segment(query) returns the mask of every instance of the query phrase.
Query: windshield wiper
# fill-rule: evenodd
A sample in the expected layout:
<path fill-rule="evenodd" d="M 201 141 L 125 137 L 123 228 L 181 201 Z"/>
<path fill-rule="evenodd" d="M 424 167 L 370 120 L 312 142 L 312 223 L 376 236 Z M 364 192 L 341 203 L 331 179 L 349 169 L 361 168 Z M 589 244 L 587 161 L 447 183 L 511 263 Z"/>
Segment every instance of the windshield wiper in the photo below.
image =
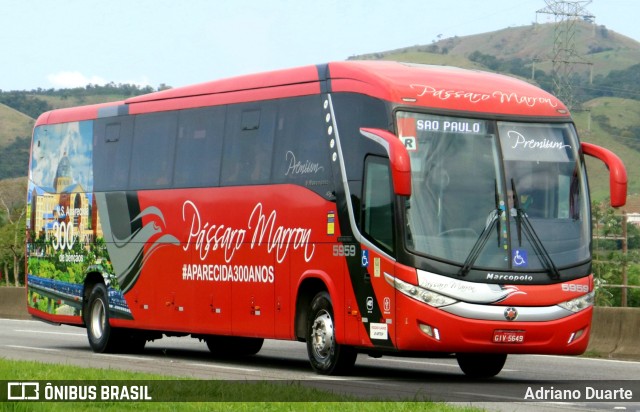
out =
<path fill-rule="evenodd" d="M 500 235 L 501 225 L 500 221 L 503 210 L 499 206 L 499 198 L 497 185 L 497 181 L 495 181 L 495 209 L 490 212 L 485 227 L 474 244 L 458 274 L 460 276 L 466 276 L 477 259 L 487 242 L 491 234 L 492 227 L 497 226 L 498 238 L 498 248 L 500 245 Z"/>
<path fill-rule="evenodd" d="M 551 279 L 560 279 L 560 274 L 551 257 L 545 248 L 542 242 L 535 231 L 527 215 L 520 205 L 519 197 L 516 190 L 514 179 L 511 179 L 511 183 L 513 199 L 513 205 L 516 212 L 515 218 L 517 226 L 518 244 L 520 248 L 522 245 L 522 230 L 524 227 L 525 234 L 530 241 L 532 246 Z"/>

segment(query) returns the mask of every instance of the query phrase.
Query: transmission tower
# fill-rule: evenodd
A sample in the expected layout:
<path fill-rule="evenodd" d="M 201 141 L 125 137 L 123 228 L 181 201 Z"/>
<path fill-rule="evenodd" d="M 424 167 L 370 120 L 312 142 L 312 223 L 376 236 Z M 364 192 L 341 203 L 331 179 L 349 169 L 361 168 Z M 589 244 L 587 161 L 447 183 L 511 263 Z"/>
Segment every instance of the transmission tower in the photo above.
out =
<path fill-rule="evenodd" d="M 553 50 L 551 57 L 555 95 L 571 109 L 574 105 L 574 95 L 571 83 L 575 66 L 579 64 L 593 66 L 577 52 L 575 41 L 576 24 L 580 19 L 592 23 L 595 17 L 586 10 L 586 6 L 591 3 L 591 0 L 574 1 L 556 0 L 545 0 L 547 7 L 536 11 L 536 21 L 538 14 L 551 14 L 555 17 Z"/>

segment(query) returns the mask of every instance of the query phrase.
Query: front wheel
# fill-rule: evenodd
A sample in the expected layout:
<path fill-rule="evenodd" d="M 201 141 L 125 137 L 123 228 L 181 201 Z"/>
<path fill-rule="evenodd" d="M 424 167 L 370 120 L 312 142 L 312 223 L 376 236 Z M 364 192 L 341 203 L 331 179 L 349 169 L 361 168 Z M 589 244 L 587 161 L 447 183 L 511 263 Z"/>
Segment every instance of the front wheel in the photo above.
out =
<path fill-rule="evenodd" d="M 334 318 L 331 300 L 327 292 L 321 292 L 316 295 L 312 301 L 309 309 L 307 325 L 306 338 L 307 350 L 312 368 L 318 373 L 328 375 L 342 374 L 348 371 L 354 364 L 358 353 L 352 347 L 341 345 L 336 343 L 334 330 Z"/>
<path fill-rule="evenodd" d="M 496 375 L 501 371 L 506 361 L 507 355 L 505 354 L 495 354 L 459 353 L 456 356 L 458 363 L 462 371 L 470 378 L 479 378 L 481 379 L 494 377 Z"/>

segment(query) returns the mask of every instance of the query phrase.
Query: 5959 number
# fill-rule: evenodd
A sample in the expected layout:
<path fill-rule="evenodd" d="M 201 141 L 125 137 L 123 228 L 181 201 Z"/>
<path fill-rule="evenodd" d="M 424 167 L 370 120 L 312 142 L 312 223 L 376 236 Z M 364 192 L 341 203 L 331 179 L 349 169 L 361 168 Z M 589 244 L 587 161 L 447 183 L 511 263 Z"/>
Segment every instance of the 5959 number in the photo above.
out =
<path fill-rule="evenodd" d="M 342 257 L 342 256 L 349 257 L 356 256 L 356 245 L 352 244 L 345 245 L 341 244 L 336 244 L 338 245 L 333 245 L 333 256 L 337 256 Z"/>

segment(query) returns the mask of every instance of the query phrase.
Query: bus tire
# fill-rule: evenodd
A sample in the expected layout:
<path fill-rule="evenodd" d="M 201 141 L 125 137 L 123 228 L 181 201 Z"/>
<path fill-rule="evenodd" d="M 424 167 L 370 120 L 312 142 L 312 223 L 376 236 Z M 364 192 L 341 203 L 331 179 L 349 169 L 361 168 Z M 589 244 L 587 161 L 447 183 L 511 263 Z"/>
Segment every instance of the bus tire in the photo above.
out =
<path fill-rule="evenodd" d="M 467 377 L 483 379 L 496 376 L 502 369 L 506 361 L 507 356 L 506 354 L 476 353 L 457 353 L 456 356 L 458 363 L 461 369 Z"/>
<path fill-rule="evenodd" d="M 91 291 L 86 308 L 85 321 L 89 343 L 94 352 L 99 353 L 107 353 L 116 352 L 117 346 L 117 331 L 109 325 L 108 297 L 107 288 L 103 283 L 96 283 Z"/>
<path fill-rule="evenodd" d="M 306 337 L 306 341 L 308 356 L 312 367 L 317 373 L 325 375 L 336 375 L 348 372 L 353 366 L 357 356 L 357 352 L 354 348 L 336 343 L 334 329 L 334 314 L 330 297 L 328 293 L 324 291 L 317 294 L 313 299 L 310 305 L 308 315 Z"/>
<path fill-rule="evenodd" d="M 217 357 L 240 356 L 249 356 L 257 354 L 263 346 L 264 339 L 260 338 L 221 336 L 215 336 L 211 335 L 205 339 L 207 346 L 212 354 Z"/>

